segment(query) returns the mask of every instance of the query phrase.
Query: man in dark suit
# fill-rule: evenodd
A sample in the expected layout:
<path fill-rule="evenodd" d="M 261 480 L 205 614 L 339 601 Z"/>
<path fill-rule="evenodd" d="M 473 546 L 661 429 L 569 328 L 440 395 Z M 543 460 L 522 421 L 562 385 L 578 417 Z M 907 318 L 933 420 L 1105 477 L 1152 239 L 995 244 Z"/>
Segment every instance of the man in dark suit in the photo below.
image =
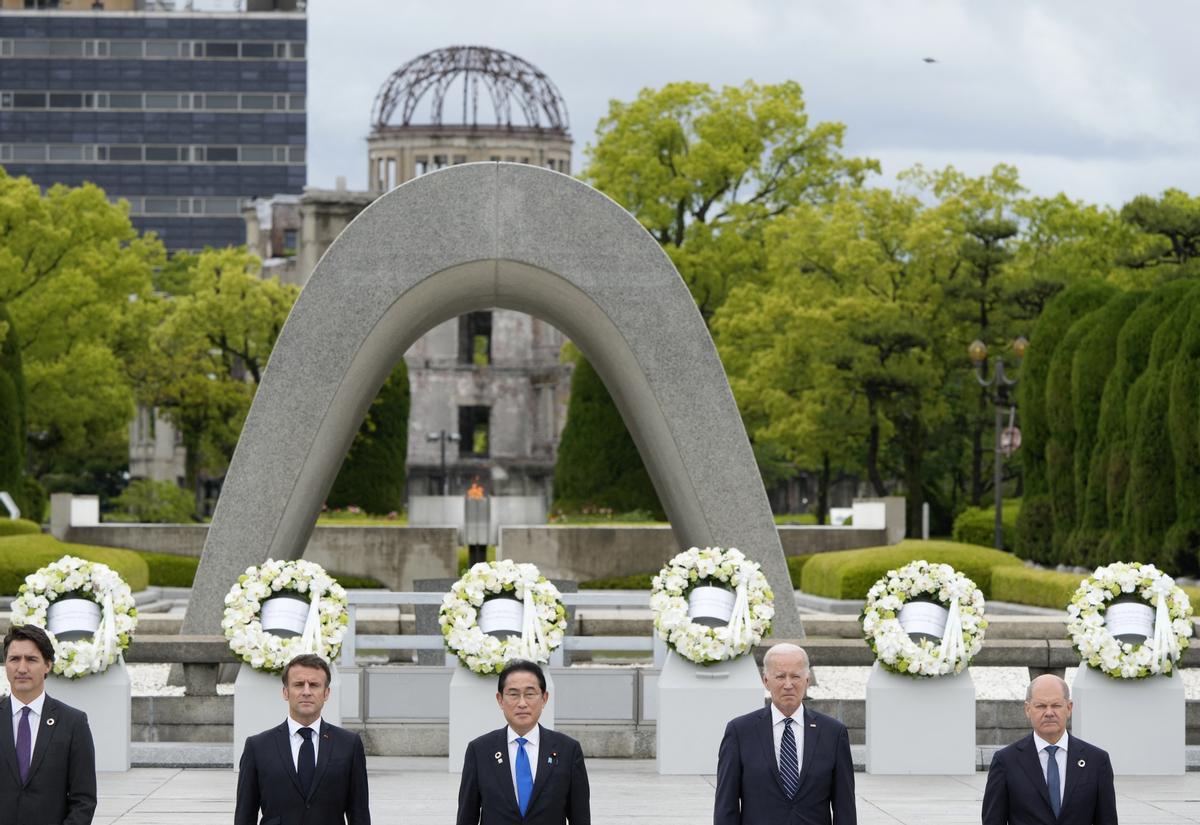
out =
<path fill-rule="evenodd" d="M 1112 766 L 1107 752 L 1066 733 L 1066 726 L 1073 708 L 1067 684 L 1057 676 L 1047 674 L 1037 677 L 1026 690 L 1025 712 L 1033 729 L 1032 733 L 997 752 L 991 760 L 982 806 L 982 825 L 1118 825 Z"/>
<path fill-rule="evenodd" d="M 538 721 L 549 697 L 543 670 L 536 663 L 514 659 L 500 672 L 496 699 L 509 725 L 473 740 L 467 747 L 460 784 L 457 825 L 500 825 L 504 823 L 524 823 L 530 825 L 590 825 L 589 783 L 580 744 L 572 738 L 539 725 Z"/>
<path fill-rule="evenodd" d="M 0 702 L 0 719 L 12 727 L 0 733 L 0 820 L 0 825 L 39 825 L 43 823 L 61 823 L 65 825 L 90 825 L 97 803 L 94 746 L 86 714 L 45 694 L 44 683 L 53 666 L 54 650 L 49 638 L 40 627 L 27 625 L 10 628 L 3 642 L 6 673 L 11 693 Z"/>
<path fill-rule="evenodd" d="M 311 653 L 294 657 L 283 670 L 283 695 L 289 706 L 289 716 L 281 725 L 247 738 L 240 765 L 235 810 L 235 825 L 256 825 L 261 808 L 263 825 L 331 825 L 335 823 L 369 825 L 368 786 L 364 746 L 358 734 L 322 721 L 321 712 L 330 692 L 331 671 L 324 659 Z"/>
<path fill-rule="evenodd" d="M 719 749 L 713 825 L 856 825 L 856 813 L 853 766 L 847 729 L 840 721 L 802 706 L 810 678 L 807 653 L 795 644 L 781 643 L 772 646 L 764 656 L 763 681 L 772 698 L 770 706 L 730 720 Z"/>

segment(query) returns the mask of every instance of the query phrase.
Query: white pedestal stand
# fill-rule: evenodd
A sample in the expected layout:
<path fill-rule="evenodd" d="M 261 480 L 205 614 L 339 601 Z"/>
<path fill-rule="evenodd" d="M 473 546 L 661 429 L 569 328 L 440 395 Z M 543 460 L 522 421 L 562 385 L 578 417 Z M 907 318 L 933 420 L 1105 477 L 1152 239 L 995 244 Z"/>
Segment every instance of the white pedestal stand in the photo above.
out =
<path fill-rule="evenodd" d="M 287 718 L 289 711 L 287 700 L 283 696 L 282 676 L 256 671 L 244 662 L 239 669 L 234 685 L 234 717 L 233 768 L 235 772 L 239 767 L 246 738 L 281 724 Z M 340 676 L 336 666 L 331 665 L 331 693 L 323 708 L 321 716 L 325 722 L 341 726 Z"/>
<path fill-rule="evenodd" d="M 656 726 L 656 764 L 659 775 L 698 774 L 715 775 L 719 747 L 727 724 L 732 718 L 763 708 L 765 699 L 765 690 L 753 657 L 749 655 L 705 667 L 686 660 L 672 650 L 668 654 L 657 683 L 658 697 L 658 716 Z"/>
<path fill-rule="evenodd" d="M 48 695 L 86 713 L 95 748 L 96 766 L 97 771 L 128 771 L 130 766 L 131 714 L 131 682 L 122 657 L 102 673 L 89 675 L 79 679 L 70 679 L 52 675 L 44 689 Z"/>
<path fill-rule="evenodd" d="M 498 674 L 484 675 L 476 674 L 460 663 L 454 669 L 449 688 L 449 728 L 448 749 L 450 773 L 461 773 L 467 745 L 478 736 L 505 726 L 505 716 L 496 701 Z M 539 719 L 539 724 L 550 729 L 555 728 L 554 703 L 554 685 L 548 667 L 543 666 L 547 687 L 550 697 Z"/>
<path fill-rule="evenodd" d="M 1115 679 L 1082 664 L 1077 671 L 1072 688 L 1073 711 L 1070 733 L 1109 752 L 1115 775 L 1184 775 L 1186 768 L 1185 719 L 1186 705 L 1183 681 L 1179 673 L 1171 677 L 1153 676 L 1143 679 Z"/>
<path fill-rule="evenodd" d="M 873 774 L 910 774 L 973 775 L 976 770 L 976 705 L 973 681 L 968 670 L 956 675 L 920 679 L 891 673 L 876 662 L 872 667 L 866 687 L 866 772 Z"/>

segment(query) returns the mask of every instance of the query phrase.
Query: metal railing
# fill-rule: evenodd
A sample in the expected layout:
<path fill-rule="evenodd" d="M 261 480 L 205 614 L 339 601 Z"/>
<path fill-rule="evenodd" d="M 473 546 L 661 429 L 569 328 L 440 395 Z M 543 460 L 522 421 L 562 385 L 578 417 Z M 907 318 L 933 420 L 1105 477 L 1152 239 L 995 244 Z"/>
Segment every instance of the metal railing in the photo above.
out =
<path fill-rule="evenodd" d="M 348 628 L 342 643 L 339 666 L 354 667 L 359 648 L 375 650 L 444 650 L 444 637 L 440 634 L 357 634 L 358 607 L 440 606 L 444 597 L 443 593 L 428 592 L 354 590 L 348 592 Z M 566 635 L 561 647 L 552 653 L 550 664 L 557 667 L 563 664 L 563 651 L 596 651 L 651 652 L 656 666 L 661 666 L 667 650 L 654 633 L 649 635 L 618 636 Z M 561 598 L 566 608 L 636 608 L 649 609 L 649 593 L 576 592 L 562 594 Z M 447 653 L 447 665 L 453 662 L 453 656 Z"/>

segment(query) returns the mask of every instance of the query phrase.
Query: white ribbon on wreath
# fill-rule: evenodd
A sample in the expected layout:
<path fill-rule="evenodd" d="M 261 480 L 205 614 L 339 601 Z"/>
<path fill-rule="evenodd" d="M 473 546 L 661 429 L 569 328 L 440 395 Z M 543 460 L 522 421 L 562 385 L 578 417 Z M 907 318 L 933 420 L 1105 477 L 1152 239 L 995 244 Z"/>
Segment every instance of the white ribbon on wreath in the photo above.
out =
<path fill-rule="evenodd" d="M 100 647 L 100 661 L 107 662 L 117 649 L 118 645 L 118 637 L 115 614 L 111 589 L 106 589 L 101 605 L 101 619 L 94 636 Z"/>
<path fill-rule="evenodd" d="M 1178 660 L 1181 652 L 1176 636 L 1173 630 L 1166 601 L 1166 596 L 1160 588 L 1158 593 L 1155 619 L 1153 633 L 1153 645 L 1160 672 L 1164 672 L 1167 661 Z"/>
<path fill-rule="evenodd" d="M 726 644 L 726 657 L 732 658 L 732 651 L 753 642 L 754 634 L 750 609 L 747 582 L 755 571 L 755 567 L 748 565 L 744 565 L 739 569 L 738 576 L 739 582 L 735 590 L 735 599 L 728 627 L 729 632 Z"/>
<path fill-rule="evenodd" d="M 313 587 L 310 591 L 310 603 L 304 627 L 301 636 L 301 648 L 304 653 L 324 655 L 320 616 L 320 590 Z"/>
<path fill-rule="evenodd" d="M 941 664 L 947 661 L 956 662 L 965 655 L 966 651 L 962 628 L 959 598 L 956 594 L 951 601 L 941 642 L 937 663 Z"/>
<path fill-rule="evenodd" d="M 543 649 L 545 642 L 545 637 L 540 624 L 537 620 L 536 608 L 533 596 L 533 588 L 527 584 L 524 589 L 522 628 L 519 655 L 526 660 L 536 661 L 537 652 Z"/>

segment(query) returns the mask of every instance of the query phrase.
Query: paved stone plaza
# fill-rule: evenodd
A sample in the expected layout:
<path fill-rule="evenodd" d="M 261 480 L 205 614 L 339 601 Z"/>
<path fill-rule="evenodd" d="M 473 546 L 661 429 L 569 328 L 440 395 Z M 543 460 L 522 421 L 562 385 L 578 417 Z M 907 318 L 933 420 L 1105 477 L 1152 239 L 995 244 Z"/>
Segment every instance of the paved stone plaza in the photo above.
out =
<path fill-rule="evenodd" d="M 101 774 L 96 825 L 204 825 L 232 821 L 237 774 L 230 770 L 144 768 L 124 774 Z M 657 776 L 653 760 L 590 760 L 593 822 L 598 823 L 648 823 L 668 825 L 696 825 L 711 822 L 714 776 Z M 958 777 L 920 777 L 856 775 L 859 825 L 946 825 L 978 822 L 986 773 Z M 443 825 L 454 820 L 459 775 L 448 773 L 445 758 L 373 757 L 369 758 L 372 821 L 378 825 Z M 1177 777 L 1117 778 L 1119 818 L 1124 825 L 1171 825 L 1200 822 L 1200 772 Z"/>

